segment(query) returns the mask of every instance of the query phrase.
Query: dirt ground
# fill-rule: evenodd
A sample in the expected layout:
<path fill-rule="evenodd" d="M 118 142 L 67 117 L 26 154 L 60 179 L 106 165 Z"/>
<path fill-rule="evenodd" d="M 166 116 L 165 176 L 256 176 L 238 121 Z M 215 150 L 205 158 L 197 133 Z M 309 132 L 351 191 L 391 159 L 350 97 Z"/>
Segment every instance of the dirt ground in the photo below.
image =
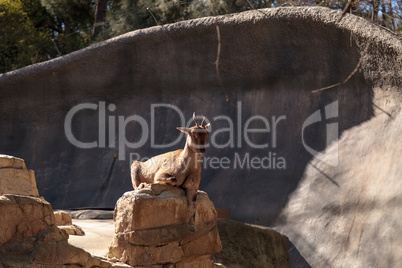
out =
<path fill-rule="evenodd" d="M 70 235 L 69 239 L 69 243 L 77 247 L 83 248 L 83 249 L 96 256 L 103 257 L 107 254 L 108 248 L 111 243 L 113 239 L 114 231 L 114 224 L 113 219 L 107 219 L 101 220 L 97 219 L 85 220 L 73 219 L 73 223 L 81 227 L 85 231 L 85 235 L 83 236 Z"/>

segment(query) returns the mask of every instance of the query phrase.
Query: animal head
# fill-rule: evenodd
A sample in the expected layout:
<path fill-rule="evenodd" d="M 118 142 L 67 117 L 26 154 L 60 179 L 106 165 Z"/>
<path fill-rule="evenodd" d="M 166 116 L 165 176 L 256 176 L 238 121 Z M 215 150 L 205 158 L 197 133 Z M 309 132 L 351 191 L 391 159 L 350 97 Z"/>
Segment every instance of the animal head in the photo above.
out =
<path fill-rule="evenodd" d="M 206 150 L 206 145 L 209 134 L 210 123 L 206 124 L 204 115 L 202 120 L 201 124 L 200 124 L 195 115 L 195 113 L 193 113 L 193 121 L 194 119 L 196 125 L 190 128 L 182 127 L 177 127 L 179 130 L 189 135 L 188 136 L 187 142 L 189 147 L 198 154 L 200 155 L 204 155 Z"/>

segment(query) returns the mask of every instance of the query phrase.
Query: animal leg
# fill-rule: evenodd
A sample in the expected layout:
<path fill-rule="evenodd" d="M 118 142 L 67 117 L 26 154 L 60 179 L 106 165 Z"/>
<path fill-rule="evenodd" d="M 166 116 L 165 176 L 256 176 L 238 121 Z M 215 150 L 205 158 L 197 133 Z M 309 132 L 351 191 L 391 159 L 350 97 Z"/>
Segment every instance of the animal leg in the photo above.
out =
<path fill-rule="evenodd" d="M 140 172 L 141 166 L 140 162 L 136 161 L 132 163 L 131 170 L 131 177 L 133 188 L 136 189 L 139 187 L 142 182 L 141 183 Z"/>
<path fill-rule="evenodd" d="M 155 176 L 155 177 L 154 181 L 159 184 L 167 184 L 172 186 L 176 186 L 177 182 L 177 178 L 167 173 L 161 172 L 160 173 L 158 172 Z"/>
<path fill-rule="evenodd" d="M 195 189 L 186 189 L 186 196 L 189 206 L 189 223 L 190 231 L 195 232 L 195 202 L 197 198 L 197 190 Z"/>

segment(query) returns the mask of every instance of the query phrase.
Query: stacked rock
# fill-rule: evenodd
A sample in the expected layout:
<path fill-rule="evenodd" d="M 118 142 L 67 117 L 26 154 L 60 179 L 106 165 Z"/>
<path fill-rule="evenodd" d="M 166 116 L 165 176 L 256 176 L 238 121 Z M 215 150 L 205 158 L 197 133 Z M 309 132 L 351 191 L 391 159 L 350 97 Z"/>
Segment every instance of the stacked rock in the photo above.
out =
<path fill-rule="evenodd" d="M 72 246 L 68 242 L 68 234 L 57 227 L 56 220 L 51 204 L 39 197 L 34 171 L 27 169 L 24 160 L 12 156 L 4 155 L 0 155 L 0 267 L 11 267 L 15 268 L 36 267 L 89 267 L 98 268 L 125 267 L 106 262 L 102 259 L 94 257 L 83 249 Z"/>
<path fill-rule="evenodd" d="M 55 220 L 55 222 L 59 229 L 65 230 L 67 234 L 72 235 L 76 235 L 81 236 L 85 235 L 85 233 L 83 229 L 77 225 L 73 224 L 71 216 L 66 212 L 64 211 L 56 211 L 58 212 L 54 212 Z"/>
<path fill-rule="evenodd" d="M 0 195 L 7 194 L 11 194 L 26 195 L 30 196 L 39 197 L 38 189 L 36 185 L 35 174 L 33 170 L 28 170 L 23 159 L 7 155 L 0 154 Z"/>
<path fill-rule="evenodd" d="M 138 267 L 151 267 L 155 268 L 162 267 L 195 267 L 206 268 L 214 266 L 209 257 L 221 250 L 221 244 L 217 227 L 217 214 L 214 206 L 205 192 L 199 191 L 195 206 L 196 213 L 195 224 L 195 232 L 191 232 L 188 224 L 189 216 L 189 206 L 183 189 L 166 185 L 152 184 L 140 190 L 127 192 L 117 201 L 114 213 L 115 229 L 114 239 L 109 249 L 108 257 L 117 259 L 130 265 Z"/>

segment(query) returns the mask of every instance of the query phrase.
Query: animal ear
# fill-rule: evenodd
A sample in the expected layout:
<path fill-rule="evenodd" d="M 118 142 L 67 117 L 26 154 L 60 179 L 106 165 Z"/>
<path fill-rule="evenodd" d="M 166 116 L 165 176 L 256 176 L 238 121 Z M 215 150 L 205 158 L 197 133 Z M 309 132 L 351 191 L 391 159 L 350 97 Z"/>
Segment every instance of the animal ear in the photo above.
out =
<path fill-rule="evenodd" d="M 189 134 L 191 133 L 191 128 L 181 127 L 177 127 L 177 129 L 184 133 Z"/>
<path fill-rule="evenodd" d="M 205 124 L 205 129 L 207 129 L 208 130 L 210 126 L 210 124 L 209 122 L 206 126 Z"/>

